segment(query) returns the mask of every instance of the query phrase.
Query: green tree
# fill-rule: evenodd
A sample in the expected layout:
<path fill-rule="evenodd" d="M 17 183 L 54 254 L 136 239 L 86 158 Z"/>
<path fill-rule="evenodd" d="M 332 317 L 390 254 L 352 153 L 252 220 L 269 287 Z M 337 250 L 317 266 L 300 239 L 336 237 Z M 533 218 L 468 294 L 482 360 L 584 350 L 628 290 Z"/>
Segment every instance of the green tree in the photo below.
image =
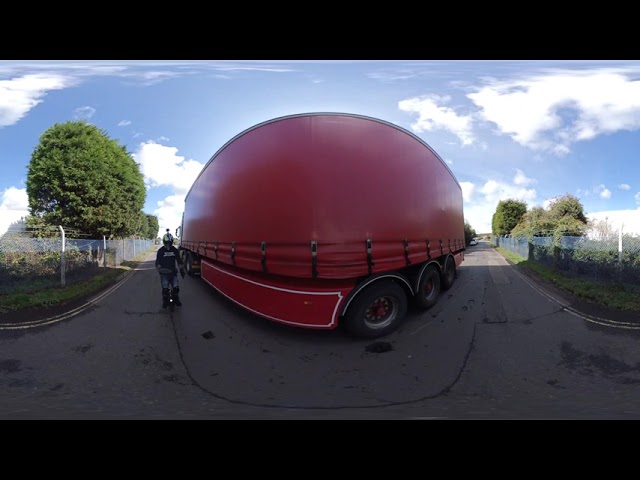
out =
<path fill-rule="evenodd" d="M 147 213 L 148 227 L 146 238 L 153 240 L 158 237 L 159 225 L 158 217 L 154 215 L 148 214 Z"/>
<path fill-rule="evenodd" d="M 135 234 L 137 237 L 147 238 L 149 227 L 147 214 L 142 211 L 139 212 L 138 225 Z"/>
<path fill-rule="evenodd" d="M 475 229 L 472 228 L 470 224 L 466 219 L 464 223 L 465 241 L 465 245 L 469 245 L 471 239 L 477 236 Z"/>
<path fill-rule="evenodd" d="M 38 146 L 34 149 L 28 169 L 27 190 L 31 215 L 41 218 L 46 225 L 61 225 L 95 237 L 122 238 L 135 234 L 140 226 L 140 215 L 146 196 L 143 179 L 140 169 L 124 146 L 119 145 L 116 140 L 110 139 L 105 132 L 83 121 L 56 124 L 42 134 Z"/>
<path fill-rule="evenodd" d="M 501 236 L 512 233 L 511 232 L 521 220 L 527 210 L 527 203 L 513 199 L 507 199 L 499 202 L 492 218 L 492 232 L 494 235 Z"/>
<path fill-rule="evenodd" d="M 565 195 L 554 199 L 550 205 L 549 210 L 549 217 L 558 222 L 562 219 L 565 219 L 563 223 L 571 223 L 566 219 L 571 219 L 576 221 L 576 225 L 578 224 L 587 225 L 587 219 L 584 213 L 584 209 L 579 199 L 574 196 L 566 193 Z"/>
<path fill-rule="evenodd" d="M 562 236 L 583 236 L 588 224 L 582 205 L 578 199 L 571 195 L 567 194 L 552 201 L 547 211 L 541 207 L 535 207 L 523 215 L 522 219 L 512 231 L 512 235 L 526 237 L 530 239 L 536 236 L 554 236 L 554 245 L 559 246 Z"/>
<path fill-rule="evenodd" d="M 513 229 L 511 233 L 513 236 L 522 237 L 526 237 L 530 239 L 535 236 L 542 236 L 551 235 L 555 227 L 553 222 L 544 208 L 540 207 L 534 207 L 523 215 L 522 219 Z"/>

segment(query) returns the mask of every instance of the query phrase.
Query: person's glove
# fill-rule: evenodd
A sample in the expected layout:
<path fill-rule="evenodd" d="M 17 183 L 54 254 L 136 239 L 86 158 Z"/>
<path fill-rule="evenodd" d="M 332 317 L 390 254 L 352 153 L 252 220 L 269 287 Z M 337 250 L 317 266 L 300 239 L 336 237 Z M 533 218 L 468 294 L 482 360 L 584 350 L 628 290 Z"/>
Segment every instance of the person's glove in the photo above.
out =
<path fill-rule="evenodd" d="M 185 275 L 185 271 L 184 268 L 181 268 L 180 271 L 181 276 L 184 280 Z"/>

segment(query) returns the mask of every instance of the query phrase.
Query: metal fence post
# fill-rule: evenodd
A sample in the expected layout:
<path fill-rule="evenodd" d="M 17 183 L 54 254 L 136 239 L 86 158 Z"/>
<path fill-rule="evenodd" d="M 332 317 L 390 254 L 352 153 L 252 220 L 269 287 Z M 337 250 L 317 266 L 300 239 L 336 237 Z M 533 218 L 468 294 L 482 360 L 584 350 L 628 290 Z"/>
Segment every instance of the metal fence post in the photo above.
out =
<path fill-rule="evenodd" d="M 622 230 L 623 225 L 621 224 L 619 231 L 618 253 L 618 263 L 621 264 L 622 260 Z"/>
<path fill-rule="evenodd" d="M 65 233 L 63 227 L 59 225 L 62 237 L 61 256 L 61 286 L 64 287 L 65 285 L 65 268 L 66 270 L 65 263 Z"/>
<path fill-rule="evenodd" d="M 105 269 L 107 266 L 107 262 L 106 258 L 107 254 L 106 241 L 106 237 L 107 236 L 103 235 L 103 265 Z"/>

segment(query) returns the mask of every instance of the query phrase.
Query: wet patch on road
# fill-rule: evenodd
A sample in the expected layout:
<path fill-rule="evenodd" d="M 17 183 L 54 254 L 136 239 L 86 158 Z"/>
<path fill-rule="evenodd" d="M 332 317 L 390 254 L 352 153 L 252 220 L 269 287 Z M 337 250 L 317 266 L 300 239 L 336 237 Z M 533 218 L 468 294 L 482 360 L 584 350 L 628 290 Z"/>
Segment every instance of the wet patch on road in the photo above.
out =
<path fill-rule="evenodd" d="M 210 331 L 208 331 L 204 333 L 203 332 L 202 337 L 208 340 L 211 339 L 215 338 L 215 334 L 214 334 Z"/>
<path fill-rule="evenodd" d="M 559 386 L 559 381 L 556 379 L 551 379 L 546 381 L 546 383 L 551 386 L 562 389 L 563 389 L 567 388 L 560 385 Z"/>
<path fill-rule="evenodd" d="M 29 379 L 16 379 L 8 383 L 8 387 L 32 387 L 36 385 L 36 381 Z"/>
<path fill-rule="evenodd" d="M 21 361 L 16 359 L 9 359 L 0 361 L 0 373 L 13 373 L 17 372 L 21 370 Z"/>
<path fill-rule="evenodd" d="M 76 352 L 83 353 L 83 354 L 90 350 L 93 346 L 92 344 L 86 344 L 88 345 L 83 345 L 75 347 L 72 350 Z"/>
<path fill-rule="evenodd" d="M 602 354 L 590 354 L 576 349 L 568 342 L 561 343 L 561 352 L 563 360 L 559 363 L 584 375 L 593 375 L 596 369 L 602 376 L 613 377 L 628 374 L 640 374 L 640 363 L 630 365 L 608 355 Z M 624 384 L 629 384 L 640 383 L 640 378 L 636 378 L 626 376 L 613 379 Z"/>
<path fill-rule="evenodd" d="M 158 366 L 161 370 L 169 371 L 173 369 L 174 367 L 173 363 L 163 360 L 157 353 L 153 352 L 146 353 L 145 349 L 141 349 L 141 354 L 135 355 L 137 358 L 141 358 L 141 363 L 146 366 L 149 365 L 153 365 Z"/>
<path fill-rule="evenodd" d="M 384 353 L 393 350 L 393 349 L 392 345 L 388 342 L 376 342 L 374 343 L 369 345 L 365 347 L 365 351 L 369 353 Z"/>

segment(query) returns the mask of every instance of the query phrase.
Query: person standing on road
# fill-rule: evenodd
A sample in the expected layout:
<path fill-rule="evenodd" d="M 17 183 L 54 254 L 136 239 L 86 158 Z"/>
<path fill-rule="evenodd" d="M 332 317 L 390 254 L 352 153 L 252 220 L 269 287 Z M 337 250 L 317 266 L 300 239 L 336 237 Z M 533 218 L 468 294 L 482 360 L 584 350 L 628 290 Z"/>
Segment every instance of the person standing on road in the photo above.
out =
<path fill-rule="evenodd" d="M 182 306 L 179 296 L 179 288 L 177 275 L 179 270 L 176 267 L 176 262 L 179 267 L 180 274 L 184 279 L 185 273 L 183 263 L 178 250 L 173 244 L 173 237 L 168 228 L 163 238 L 163 246 L 158 250 L 155 263 L 155 266 L 159 271 L 161 279 L 162 295 L 163 302 L 162 307 L 165 308 L 169 305 L 169 289 L 170 281 L 173 288 L 174 299 L 176 306 Z M 164 273 L 159 270 L 164 269 L 172 271 L 172 273 Z"/>

